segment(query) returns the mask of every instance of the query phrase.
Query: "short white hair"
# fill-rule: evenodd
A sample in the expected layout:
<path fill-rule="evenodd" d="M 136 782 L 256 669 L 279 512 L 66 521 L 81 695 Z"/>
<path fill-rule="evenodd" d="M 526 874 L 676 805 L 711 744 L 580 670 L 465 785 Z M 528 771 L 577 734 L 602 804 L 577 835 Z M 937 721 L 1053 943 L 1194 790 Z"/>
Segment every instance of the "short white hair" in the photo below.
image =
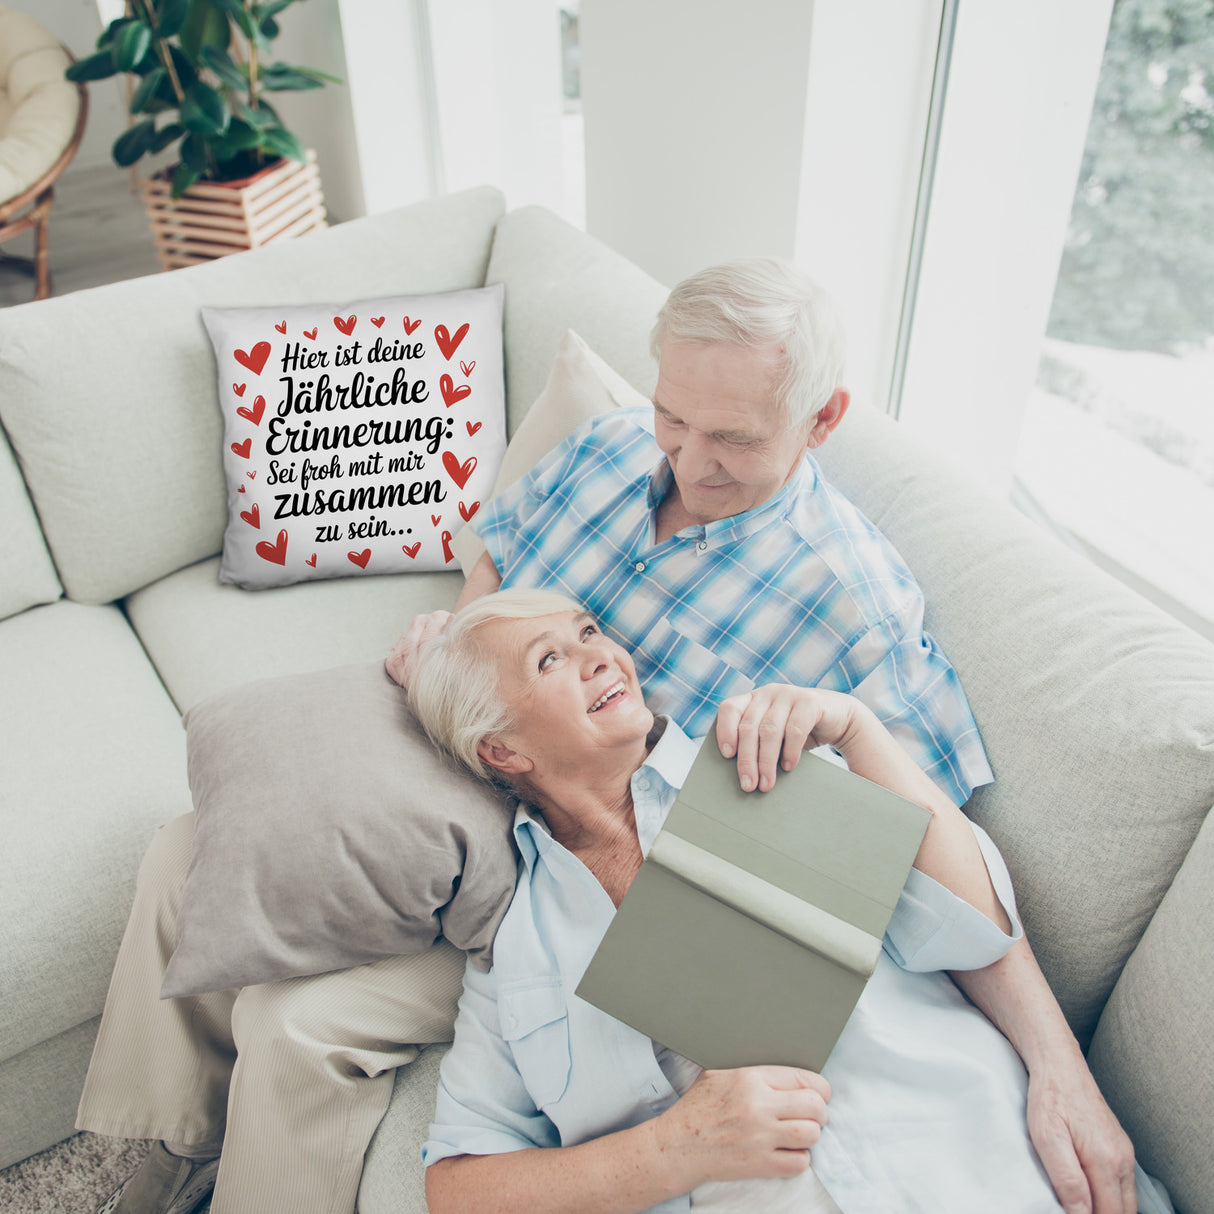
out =
<path fill-rule="evenodd" d="M 498 669 L 476 637 L 479 630 L 495 620 L 534 618 L 566 612 L 582 613 L 583 607 L 563 594 L 543 589 L 509 589 L 486 595 L 468 604 L 451 619 L 444 630 L 420 648 L 408 690 L 409 705 L 431 741 L 475 774 L 490 781 L 499 778 L 482 760 L 478 752 L 479 744 L 510 728 L 516 718 L 501 694 Z"/>
<path fill-rule="evenodd" d="M 676 284 L 660 311 L 651 335 L 651 353 L 658 359 L 666 341 L 711 344 L 732 344 L 756 349 L 777 348 L 775 367 L 778 377 L 776 402 L 789 426 L 798 427 L 820 411 L 843 382 L 846 342 L 842 323 L 832 299 L 820 285 L 793 265 L 773 259 L 748 259 L 709 267 Z"/>

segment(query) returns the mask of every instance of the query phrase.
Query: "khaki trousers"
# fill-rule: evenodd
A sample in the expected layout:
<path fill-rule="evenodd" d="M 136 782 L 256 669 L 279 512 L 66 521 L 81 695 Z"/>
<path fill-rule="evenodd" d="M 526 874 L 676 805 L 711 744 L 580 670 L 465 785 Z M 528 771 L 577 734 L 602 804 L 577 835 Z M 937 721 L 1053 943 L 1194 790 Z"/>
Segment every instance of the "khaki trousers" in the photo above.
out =
<path fill-rule="evenodd" d="M 443 941 L 422 955 L 398 957 L 344 971 L 193 997 L 160 1000 L 159 991 L 175 939 L 175 923 L 191 855 L 194 817 L 191 813 L 159 829 L 140 867 L 133 906 L 115 967 L 78 1114 L 77 1128 L 116 1137 L 160 1139 L 181 1144 L 224 1143 L 211 1214 L 347 1214 L 354 1210 L 365 1150 L 390 1100 L 395 1068 L 414 1060 L 417 1045 L 451 1040 L 465 956 Z"/>

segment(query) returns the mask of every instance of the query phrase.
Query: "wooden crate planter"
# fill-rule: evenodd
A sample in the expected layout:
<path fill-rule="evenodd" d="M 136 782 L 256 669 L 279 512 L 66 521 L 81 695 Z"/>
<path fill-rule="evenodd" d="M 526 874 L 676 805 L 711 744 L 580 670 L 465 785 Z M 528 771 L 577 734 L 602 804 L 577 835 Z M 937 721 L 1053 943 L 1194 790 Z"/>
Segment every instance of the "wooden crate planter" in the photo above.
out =
<path fill-rule="evenodd" d="M 326 227 L 324 200 L 314 152 L 309 151 L 306 165 L 293 160 L 281 160 L 246 179 L 230 182 L 199 182 L 189 187 L 179 198 L 172 198 L 169 177 L 158 174 L 142 181 L 141 189 L 159 261 L 165 270 L 201 263 Z"/>

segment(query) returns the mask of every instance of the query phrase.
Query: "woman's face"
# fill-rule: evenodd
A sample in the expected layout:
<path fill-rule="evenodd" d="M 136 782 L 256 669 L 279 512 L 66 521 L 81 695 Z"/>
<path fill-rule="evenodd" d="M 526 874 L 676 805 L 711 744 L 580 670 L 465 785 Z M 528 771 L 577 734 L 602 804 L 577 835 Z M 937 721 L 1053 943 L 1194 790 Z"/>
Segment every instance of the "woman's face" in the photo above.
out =
<path fill-rule="evenodd" d="M 537 618 L 496 620 L 478 630 L 478 640 L 486 652 L 496 659 L 500 675 L 500 690 L 517 723 L 500 737 L 501 743 L 530 760 L 537 774 L 597 763 L 616 752 L 631 759 L 638 742 L 643 746 L 654 719 L 644 704 L 633 661 L 626 650 L 603 635 L 591 615 L 569 611 Z"/>

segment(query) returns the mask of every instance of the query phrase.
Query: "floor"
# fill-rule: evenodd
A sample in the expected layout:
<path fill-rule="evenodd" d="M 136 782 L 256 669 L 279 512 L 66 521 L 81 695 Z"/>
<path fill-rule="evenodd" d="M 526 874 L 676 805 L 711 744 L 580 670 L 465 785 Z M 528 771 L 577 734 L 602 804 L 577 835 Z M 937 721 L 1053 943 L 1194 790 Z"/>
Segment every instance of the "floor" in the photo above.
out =
<path fill-rule="evenodd" d="M 131 190 L 130 174 L 106 163 L 78 168 L 70 166 L 55 185 L 55 199 L 49 219 L 49 247 L 53 296 L 160 271 L 140 199 Z M 28 232 L 0 247 L 0 306 L 9 306 L 33 300 L 34 286 L 32 275 L 8 261 L 9 255 L 32 256 L 34 235 Z"/>

